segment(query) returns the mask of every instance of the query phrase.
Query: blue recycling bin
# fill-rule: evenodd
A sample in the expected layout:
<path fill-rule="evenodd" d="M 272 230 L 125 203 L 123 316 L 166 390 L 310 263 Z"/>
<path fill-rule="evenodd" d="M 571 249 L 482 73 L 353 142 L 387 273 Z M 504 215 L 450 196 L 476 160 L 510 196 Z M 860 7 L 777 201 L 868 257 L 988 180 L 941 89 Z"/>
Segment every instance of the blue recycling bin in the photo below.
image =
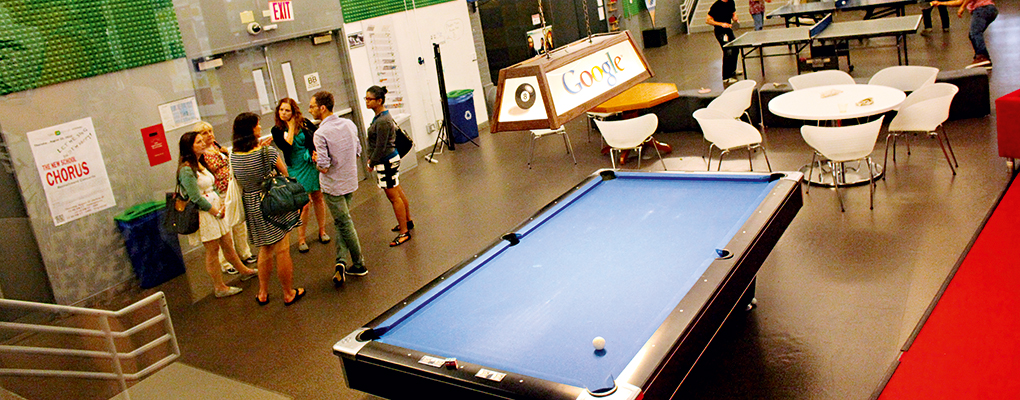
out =
<path fill-rule="evenodd" d="M 452 131 L 448 133 L 450 138 L 457 144 L 468 142 L 470 140 L 478 137 L 478 128 L 474 106 L 472 89 L 462 89 L 448 93 L 448 103 L 451 121 L 453 126 Z"/>
<path fill-rule="evenodd" d="M 165 232 L 162 228 L 162 220 L 165 213 L 165 206 L 163 202 L 154 201 L 133 206 L 114 218 L 118 228 L 124 238 L 126 250 L 142 289 L 155 287 L 186 272 L 177 233 Z"/>

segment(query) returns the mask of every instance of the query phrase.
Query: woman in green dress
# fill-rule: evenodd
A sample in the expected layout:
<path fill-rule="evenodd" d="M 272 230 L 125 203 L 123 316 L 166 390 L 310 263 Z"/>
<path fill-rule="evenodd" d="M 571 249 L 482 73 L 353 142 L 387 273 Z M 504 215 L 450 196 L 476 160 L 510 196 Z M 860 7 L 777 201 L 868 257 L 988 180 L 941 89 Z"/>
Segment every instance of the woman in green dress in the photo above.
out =
<path fill-rule="evenodd" d="M 306 240 L 306 227 L 308 223 L 310 209 L 315 211 L 320 243 L 328 243 L 330 238 L 325 231 L 325 206 L 319 182 L 319 173 L 315 166 L 314 159 L 314 145 L 312 139 L 316 126 L 310 121 L 304 118 L 296 101 L 290 98 L 283 98 L 277 103 L 275 115 L 275 125 L 271 130 L 274 144 L 280 149 L 283 154 L 290 176 L 295 178 L 305 189 L 311 200 L 304 208 L 301 215 L 302 224 L 298 228 L 298 250 L 303 253 L 309 250 Z"/>

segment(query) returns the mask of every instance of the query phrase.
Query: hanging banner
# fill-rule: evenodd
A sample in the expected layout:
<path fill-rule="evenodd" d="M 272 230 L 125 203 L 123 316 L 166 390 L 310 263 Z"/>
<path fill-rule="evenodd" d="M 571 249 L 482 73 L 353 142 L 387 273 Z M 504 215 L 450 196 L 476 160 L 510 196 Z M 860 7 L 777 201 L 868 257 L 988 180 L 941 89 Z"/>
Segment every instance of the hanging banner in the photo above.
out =
<path fill-rule="evenodd" d="M 38 169 L 54 225 L 58 226 L 116 205 L 91 117 L 30 132 L 26 135 Z"/>

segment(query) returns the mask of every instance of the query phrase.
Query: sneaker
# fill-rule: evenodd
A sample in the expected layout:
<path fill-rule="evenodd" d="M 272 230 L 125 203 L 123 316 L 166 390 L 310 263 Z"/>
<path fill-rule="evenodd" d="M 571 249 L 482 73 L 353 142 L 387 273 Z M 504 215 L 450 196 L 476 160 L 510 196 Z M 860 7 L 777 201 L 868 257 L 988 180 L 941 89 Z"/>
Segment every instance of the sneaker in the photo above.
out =
<path fill-rule="evenodd" d="M 354 276 L 362 276 L 367 275 L 368 271 L 364 266 L 359 266 L 354 266 L 348 267 L 344 270 L 346 274 Z"/>
<path fill-rule="evenodd" d="M 239 273 L 239 272 L 236 268 L 229 264 L 225 265 L 221 265 L 221 271 L 227 274 L 231 275 L 235 275 Z"/>
<path fill-rule="evenodd" d="M 243 260 L 244 263 L 247 264 L 253 264 L 257 263 L 257 256 L 253 255 Z"/>
<path fill-rule="evenodd" d="M 342 286 L 346 279 L 345 274 L 346 265 L 342 262 L 335 264 L 335 272 L 332 278 L 332 281 L 335 287 L 339 287 Z"/>
<path fill-rule="evenodd" d="M 992 63 L 990 59 L 986 56 L 982 55 L 976 55 L 974 58 L 972 63 L 964 68 L 969 69 L 979 67 L 985 67 L 990 68 Z"/>
<path fill-rule="evenodd" d="M 232 296 L 237 294 L 241 292 L 243 288 L 235 287 L 228 287 L 225 291 L 214 290 L 215 298 L 222 298 Z"/>

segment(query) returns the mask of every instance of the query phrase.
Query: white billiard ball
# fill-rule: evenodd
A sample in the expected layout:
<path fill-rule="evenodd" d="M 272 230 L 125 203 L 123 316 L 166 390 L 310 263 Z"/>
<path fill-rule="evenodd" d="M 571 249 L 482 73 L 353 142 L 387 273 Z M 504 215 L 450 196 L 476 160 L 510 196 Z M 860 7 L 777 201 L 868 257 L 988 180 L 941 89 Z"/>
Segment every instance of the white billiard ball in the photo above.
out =
<path fill-rule="evenodd" d="M 605 340 L 603 337 L 599 336 L 600 337 L 595 337 L 592 342 L 593 345 L 596 350 L 599 351 L 603 350 L 605 346 Z"/>

